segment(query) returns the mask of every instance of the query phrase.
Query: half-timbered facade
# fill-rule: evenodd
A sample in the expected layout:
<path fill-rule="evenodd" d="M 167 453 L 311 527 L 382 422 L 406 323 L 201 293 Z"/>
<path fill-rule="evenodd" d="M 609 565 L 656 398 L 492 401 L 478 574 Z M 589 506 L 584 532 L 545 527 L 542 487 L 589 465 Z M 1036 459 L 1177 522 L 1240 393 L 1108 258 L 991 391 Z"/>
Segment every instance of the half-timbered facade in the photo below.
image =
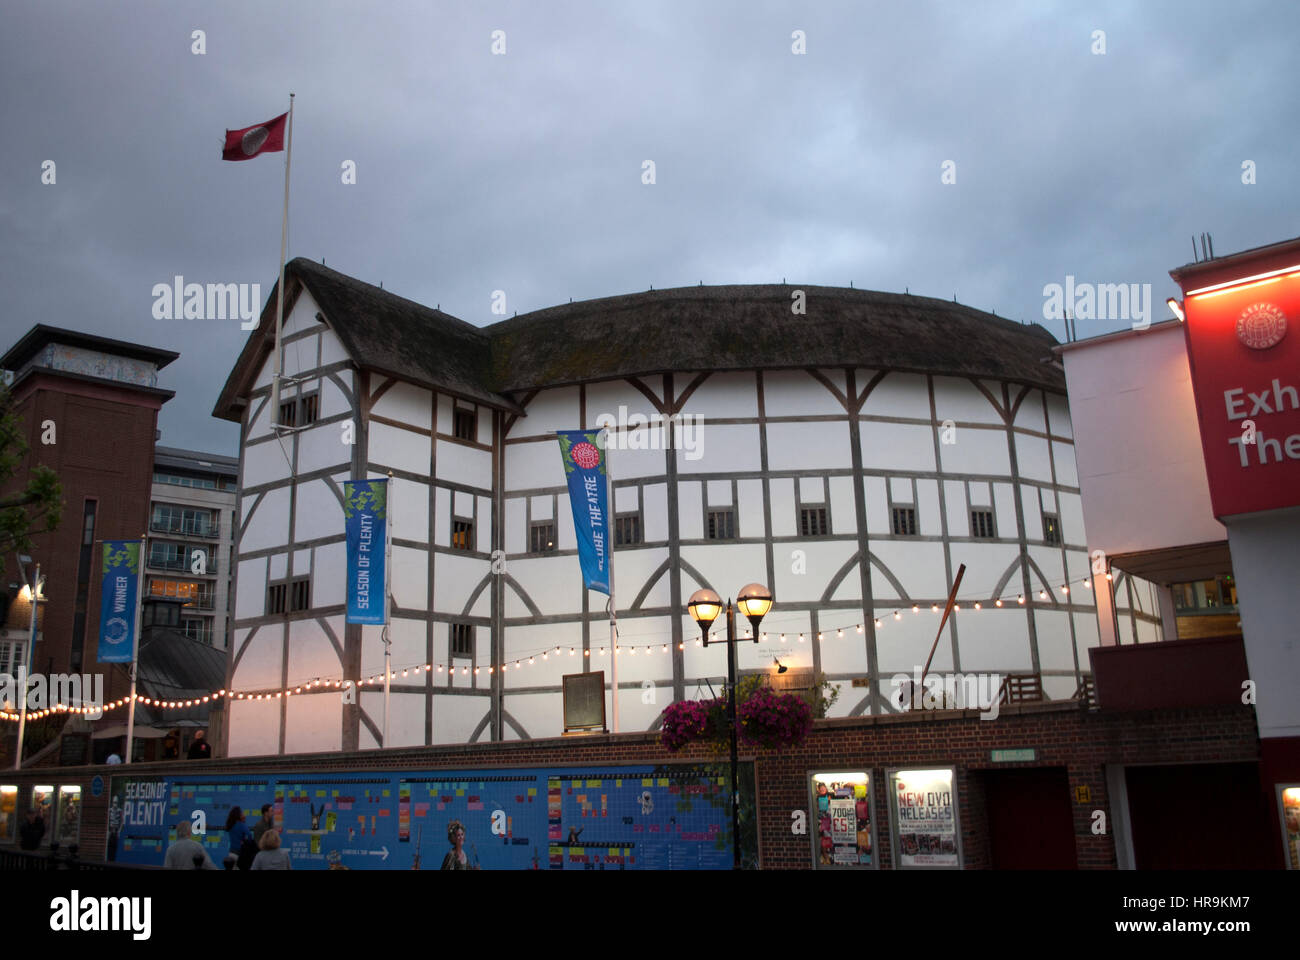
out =
<path fill-rule="evenodd" d="M 241 423 L 240 504 L 229 688 L 248 695 L 231 703 L 228 750 L 233 756 L 379 746 L 384 693 L 368 682 L 354 699 L 333 682 L 372 678 L 384 669 L 383 627 L 345 625 L 343 482 L 391 476 L 392 577 L 390 746 L 552 736 L 562 731 L 561 676 L 611 667 L 606 597 L 583 589 L 565 478 L 554 430 L 611 425 L 620 727 L 652 729 L 668 702 L 717 687 L 727 668 L 724 646 L 701 647 L 685 600 L 704 585 L 727 597 L 752 580 L 769 584 L 777 600 L 758 642 L 739 645 L 741 670 L 791 668 L 819 673 L 842 685 L 832 716 L 890 711 L 891 678 L 924 664 L 959 564 L 967 570 L 931 668 L 941 673 L 1037 673 L 1049 698 L 1073 696 L 1098 636 L 1064 383 L 1047 331 L 932 298 L 796 285 L 680 288 L 559 306 L 479 328 L 300 258 L 287 266 L 280 421 L 293 429 L 271 431 L 274 291 L 217 404 L 216 415 Z"/>

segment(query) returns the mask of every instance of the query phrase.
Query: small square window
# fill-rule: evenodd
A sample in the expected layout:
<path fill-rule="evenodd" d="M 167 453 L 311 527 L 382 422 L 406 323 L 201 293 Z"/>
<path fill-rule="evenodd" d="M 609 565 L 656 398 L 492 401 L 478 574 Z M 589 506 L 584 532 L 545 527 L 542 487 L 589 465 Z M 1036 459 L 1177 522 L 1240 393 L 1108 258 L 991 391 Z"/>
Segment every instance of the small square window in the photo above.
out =
<path fill-rule="evenodd" d="M 305 577 L 294 580 L 291 585 L 291 610 L 296 611 L 306 610 L 310 608 L 310 579 Z"/>
<path fill-rule="evenodd" d="M 1049 544 L 1059 545 L 1062 541 L 1062 536 L 1059 519 L 1056 515 L 1043 513 L 1043 520 L 1044 541 Z"/>
<path fill-rule="evenodd" d="M 451 545 L 453 549 L 469 551 L 474 551 L 474 525 L 471 520 L 453 519 Z"/>
<path fill-rule="evenodd" d="M 732 508 L 709 510 L 707 517 L 707 529 L 706 534 L 707 538 L 713 540 L 734 539 L 736 535 L 735 513 Z"/>
<path fill-rule="evenodd" d="M 471 624 L 457 623 L 452 623 L 450 632 L 451 640 L 451 656 L 457 658 L 472 658 L 474 653 L 474 628 Z"/>
<path fill-rule="evenodd" d="M 287 590 L 287 584 L 281 583 L 268 585 L 266 614 L 282 614 L 286 612 Z"/>
<path fill-rule="evenodd" d="M 828 528 L 826 507 L 804 507 L 800 509 L 800 528 L 801 536 L 807 537 L 826 536 Z"/>
<path fill-rule="evenodd" d="M 971 535 L 976 538 L 992 539 L 996 537 L 994 521 L 994 515 L 992 510 L 977 509 L 971 511 Z"/>
<path fill-rule="evenodd" d="M 319 393 L 312 393 L 300 397 L 300 409 L 301 415 L 299 419 L 299 425 L 306 426 L 316 422 L 319 412 Z"/>
<path fill-rule="evenodd" d="M 917 531 L 916 507 L 894 507 L 891 512 L 892 532 L 894 536 L 915 536 Z"/>
<path fill-rule="evenodd" d="M 551 521 L 532 522 L 530 529 L 530 551 L 535 553 L 550 552 L 556 549 L 556 542 L 555 524 Z"/>
<path fill-rule="evenodd" d="M 477 414 L 474 410 L 455 408 L 453 415 L 453 430 L 455 438 L 472 442 L 477 441 Z"/>
<path fill-rule="evenodd" d="M 297 425 L 297 400 L 288 400 L 280 402 L 279 424 L 288 427 L 293 427 Z"/>
<path fill-rule="evenodd" d="M 615 545 L 629 545 L 641 543 L 642 539 L 640 519 L 639 514 L 628 514 L 630 515 L 617 516 L 615 520 Z"/>

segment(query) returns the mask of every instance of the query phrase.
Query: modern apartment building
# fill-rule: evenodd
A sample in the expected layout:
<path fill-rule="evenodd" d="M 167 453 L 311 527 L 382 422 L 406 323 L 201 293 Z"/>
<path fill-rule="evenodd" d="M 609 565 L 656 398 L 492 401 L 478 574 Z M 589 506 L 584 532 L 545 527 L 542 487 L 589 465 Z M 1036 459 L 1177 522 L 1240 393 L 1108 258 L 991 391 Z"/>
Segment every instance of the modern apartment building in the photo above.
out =
<path fill-rule="evenodd" d="M 146 570 L 148 596 L 185 600 L 180 604 L 154 605 L 153 611 L 165 613 L 186 636 L 222 650 L 228 648 L 228 624 L 233 516 L 237 498 L 238 458 L 161 446 L 155 448 Z"/>

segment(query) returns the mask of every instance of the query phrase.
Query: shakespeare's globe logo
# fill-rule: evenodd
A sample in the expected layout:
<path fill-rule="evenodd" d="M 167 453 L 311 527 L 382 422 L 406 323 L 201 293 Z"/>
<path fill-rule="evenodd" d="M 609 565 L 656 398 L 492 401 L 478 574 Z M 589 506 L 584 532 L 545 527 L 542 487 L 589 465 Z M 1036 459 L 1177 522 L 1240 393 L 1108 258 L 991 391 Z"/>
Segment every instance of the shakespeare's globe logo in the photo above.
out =
<path fill-rule="evenodd" d="M 107 621 L 104 633 L 106 641 L 112 644 L 117 644 L 123 642 L 127 637 L 129 633 L 129 627 L 125 619 L 118 617 L 114 617 Z"/>
<path fill-rule="evenodd" d="M 584 469 L 594 469 L 600 462 L 600 453 L 596 446 L 588 442 L 580 442 L 572 447 L 571 453 L 574 461 L 578 466 Z"/>
<path fill-rule="evenodd" d="M 241 149 L 246 156 L 252 156 L 259 151 L 269 136 L 269 130 L 264 126 L 257 126 L 246 131 L 241 138 Z"/>
<path fill-rule="evenodd" d="M 1273 347 L 1283 339 L 1287 331 L 1287 320 L 1283 311 L 1274 304 L 1261 302 L 1247 307 L 1239 316 L 1236 326 L 1236 333 L 1240 342 L 1250 349 L 1263 350 Z"/>

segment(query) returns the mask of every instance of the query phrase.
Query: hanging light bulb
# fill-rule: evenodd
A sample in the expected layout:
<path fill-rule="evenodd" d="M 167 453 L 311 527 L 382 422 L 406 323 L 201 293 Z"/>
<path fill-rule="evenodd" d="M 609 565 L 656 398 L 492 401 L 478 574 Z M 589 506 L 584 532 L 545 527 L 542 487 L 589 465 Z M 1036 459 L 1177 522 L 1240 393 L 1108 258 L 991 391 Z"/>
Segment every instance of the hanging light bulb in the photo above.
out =
<path fill-rule="evenodd" d="M 1112 575 L 1109 571 L 1105 575 L 1105 579 L 1108 581 L 1112 581 Z"/>
<path fill-rule="evenodd" d="M 1040 589 L 1039 595 L 1041 600 L 1047 600 L 1047 594 L 1044 589 Z"/>
<path fill-rule="evenodd" d="M 820 631 L 818 634 L 818 640 L 819 642 L 823 640 L 823 635 Z"/>
<path fill-rule="evenodd" d="M 912 610 L 913 614 L 919 613 L 919 605 L 913 605 Z"/>
<path fill-rule="evenodd" d="M 901 612 L 896 610 L 893 615 L 895 620 L 897 621 L 901 620 Z"/>
<path fill-rule="evenodd" d="M 679 642 L 678 646 L 678 650 L 680 651 L 684 651 L 684 642 Z"/>
<path fill-rule="evenodd" d="M 767 636 L 768 636 L 765 632 L 760 635 L 760 639 L 764 642 L 768 641 L 767 640 Z"/>
<path fill-rule="evenodd" d="M 662 648 L 662 653 L 667 653 L 669 649 L 668 644 L 665 643 Z"/>
<path fill-rule="evenodd" d="M 1086 578 L 1083 581 L 1083 586 L 1087 589 L 1091 589 L 1091 583 L 1090 579 Z"/>
<path fill-rule="evenodd" d="M 1018 604 L 1023 605 L 1025 601 L 1023 594 L 1019 594 L 1018 597 Z"/>
<path fill-rule="evenodd" d="M 839 628 L 837 631 L 837 638 L 843 638 L 844 633 L 843 632 L 843 628 Z"/>
<path fill-rule="evenodd" d="M 858 634 L 862 634 L 863 632 L 863 626 L 862 624 L 858 624 L 857 626 L 856 624 L 856 630 Z"/>
<path fill-rule="evenodd" d="M 978 601 L 974 603 L 974 609 L 977 611 L 982 610 L 981 603 Z"/>
<path fill-rule="evenodd" d="M 575 655 L 575 648 L 571 646 L 569 653 L 570 657 Z"/>
<path fill-rule="evenodd" d="M 785 643 L 786 641 L 786 635 L 783 633 L 781 633 L 779 638 L 781 643 Z"/>
<path fill-rule="evenodd" d="M 1069 591 L 1068 584 L 1063 584 L 1061 588 L 1063 594 L 1068 595 Z"/>
<path fill-rule="evenodd" d="M 937 604 L 932 604 L 931 611 L 937 613 L 938 609 Z"/>
<path fill-rule="evenodd" d="M 995 606 L 999 608 L 1001 608 L 1003 604 L 1002 600 L 999 597 L 995 602 Z"/>

